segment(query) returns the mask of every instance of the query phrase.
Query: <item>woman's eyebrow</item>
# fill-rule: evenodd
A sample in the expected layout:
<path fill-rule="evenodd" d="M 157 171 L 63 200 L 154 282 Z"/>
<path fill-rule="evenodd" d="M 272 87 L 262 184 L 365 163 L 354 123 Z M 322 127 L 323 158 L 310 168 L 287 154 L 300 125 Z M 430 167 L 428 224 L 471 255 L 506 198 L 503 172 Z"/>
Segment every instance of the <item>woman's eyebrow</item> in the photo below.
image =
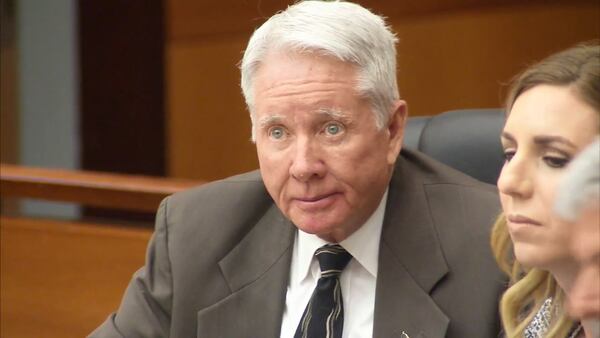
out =
<path fill-rule="evenodd" d="M 534 143 L 538 145 L 544 146 L 548 146 L 556 143 L 565 145 L 571 148 L 576 149 L 577 147 L 569 140 L 561 136 L 553 135 L 542 135 L 540 136 L 535 136 L 534 139 Z"/>
<path fill-rule="evenodd" d="M 504 130 L 501 134 L 501 138 L 505 139 L 514 143 L 516 143 L 516 141 L 515 137 L 511 134 L 505 131 Z"/>
<path fill-rule="evenodd" d="M 564 137 L 556 135 L 541 135 L 537 136 L 533 136 L 533 140 L 536 145 L 543 146 L 549 146 L 556 143 L 565 145 L 571 148 L 576 149 L 577 147 L 571 141 Z M 516 138 L 511 134 L 507 132 L 503 131 L 501 134 L 501 138 L 505 139 L 508 141 L 516 143 Z"/>

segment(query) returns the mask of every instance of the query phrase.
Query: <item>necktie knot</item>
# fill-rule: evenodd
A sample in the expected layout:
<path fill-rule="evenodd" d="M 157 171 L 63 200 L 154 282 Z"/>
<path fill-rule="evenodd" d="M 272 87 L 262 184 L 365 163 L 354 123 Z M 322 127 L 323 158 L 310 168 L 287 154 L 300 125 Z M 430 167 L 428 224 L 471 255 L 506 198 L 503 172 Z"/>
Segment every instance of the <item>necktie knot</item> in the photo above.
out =
<path fill-rule="evenodd" d="M 339 276 L 343 270 L 352 258 L 351 254 L 347 252 L 344 248 L 337 244 L 328 244 L 323 246 L 316 250 L 315 255 L 319 263 L 321 271 L 321 278 Z"/>

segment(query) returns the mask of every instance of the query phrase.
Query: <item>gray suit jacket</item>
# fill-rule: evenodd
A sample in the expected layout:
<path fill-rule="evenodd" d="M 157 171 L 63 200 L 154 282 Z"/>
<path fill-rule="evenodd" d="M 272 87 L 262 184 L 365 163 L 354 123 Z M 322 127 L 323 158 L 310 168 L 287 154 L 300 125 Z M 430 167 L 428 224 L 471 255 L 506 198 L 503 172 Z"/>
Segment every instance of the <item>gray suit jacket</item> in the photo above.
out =
<path fill-rule="evenodd" d="M 91 337 L 189 337 L 258 338 L 279 337 L 289 274 L 295 227 L 277 208 L 266 191 L 258 172 L 252 172 L 176 194 L 164 200 L 158 211 L 156 229 L 148 249 L 146 265 L 134 275 L 118 311 L 93 333 Z M 419 154 L 403 150 L 391 181 L 381 239 L 376 294 L 373 338 L 401 337 L 404 331 L 410 338 L 425 337 L 497 337 L 499 330 L 497 303 L 504 284 L 504 279 L 494 264 L 488 244 L 489 230 L 499 209 L 496 190 Z"/>

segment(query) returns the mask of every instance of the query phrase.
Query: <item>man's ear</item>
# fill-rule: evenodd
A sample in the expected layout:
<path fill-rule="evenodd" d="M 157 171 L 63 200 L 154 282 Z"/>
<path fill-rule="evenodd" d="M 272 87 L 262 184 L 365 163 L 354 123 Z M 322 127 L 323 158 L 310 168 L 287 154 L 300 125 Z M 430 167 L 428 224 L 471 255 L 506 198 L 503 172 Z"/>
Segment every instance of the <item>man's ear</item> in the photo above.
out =
<path fill-rule="evenodd" d="M 394 104 L 393 110 L 389 118 L 386 128 L 389 136 L 388 164 L 393 165 L 399 155 L 402 145 L 404 134 L 404 130 L 407 118 L 407 105 L 405 101 L 401 100 L 397 100 Z"/>

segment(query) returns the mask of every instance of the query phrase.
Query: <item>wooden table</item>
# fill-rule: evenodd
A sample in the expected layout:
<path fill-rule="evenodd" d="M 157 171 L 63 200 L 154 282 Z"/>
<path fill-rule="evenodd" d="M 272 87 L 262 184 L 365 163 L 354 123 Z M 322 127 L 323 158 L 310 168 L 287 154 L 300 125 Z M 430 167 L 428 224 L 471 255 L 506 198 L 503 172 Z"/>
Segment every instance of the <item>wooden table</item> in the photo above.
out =
<path fill-rule="evenodd" d="M 117 309 L 124 291 L 133 273 L 144 264 L 146 247 L 153 229 L 149 227 L 136 227 L 115 221 L 110 224 L 9 216 L 3 213 L 0 217 L 0 337 L 13 338 L 79 338 L 87 335 Z M 160 200 L 168 195 L 204 182 L 174 179 L 104 173 L 21 167 L 1 164 L 0 169 L 0 191 L 2 199 L 23 197 L 75 202 L 85 205 L 141 211 L 155 211 Z"/>

